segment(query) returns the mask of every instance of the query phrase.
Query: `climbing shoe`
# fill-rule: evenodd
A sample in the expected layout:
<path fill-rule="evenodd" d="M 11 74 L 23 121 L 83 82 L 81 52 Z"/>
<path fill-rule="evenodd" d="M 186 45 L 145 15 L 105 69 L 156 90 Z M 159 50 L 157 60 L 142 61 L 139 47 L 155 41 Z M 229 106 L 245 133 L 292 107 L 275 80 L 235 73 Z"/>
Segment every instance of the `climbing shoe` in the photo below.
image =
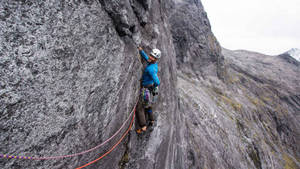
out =
<path fill-rule="evenodd" d="M 141 134 L 143 132 L 142 129 L 138 129 L 136 130 L 137 134 Z"/>
<path fill-rule="evenodd" d="M 152 126 L 154 126 L 154 121 L 150 121 L 148 125 L 151 127 Z"/>
<path fill-rule="evenodd" d="M 141 128 L 136 130 L 137 134 L 143 134 L 141 133 L 146 132 L 147 128 L 146 126 L 145 126 Z"/>

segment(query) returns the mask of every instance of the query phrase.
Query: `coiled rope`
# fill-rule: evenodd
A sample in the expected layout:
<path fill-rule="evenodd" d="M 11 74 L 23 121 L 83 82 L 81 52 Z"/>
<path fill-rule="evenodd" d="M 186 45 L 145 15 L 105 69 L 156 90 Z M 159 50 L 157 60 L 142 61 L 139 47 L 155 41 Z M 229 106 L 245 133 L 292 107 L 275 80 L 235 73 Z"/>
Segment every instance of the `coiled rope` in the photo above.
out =
<path fill-rule="evenodd" d="M 121 142 L 126 135 L 129 131 L 132 125 L 133 120 L 134 120 L 137 103 L 136 103 L 132 111 L 129 116 L 117 132 L 105 141 L 102 143 L 88 150 L 78 153 L 67 155 L 58 156 L 40 157 L 32 157 L 20 156 L 8 155 L 0 154 L 0 158 L 17 159 L 22 159 L 39 160 L 47 160 L 56 159 L 60 159 L 64 158 L 77 156 L 85 154 L 100 148 L 101 147 L 114 138 L 124 127 L 129 120 L 132 115 L 133 115 L 132 121 L 130 125 L 130 127 L 122 137 L 119 141 L 118 143 Z M 113 147 L 113 148 L 114 149 L 116 146 Z M 107 153 L 108 154 L 111 152 Z"/>

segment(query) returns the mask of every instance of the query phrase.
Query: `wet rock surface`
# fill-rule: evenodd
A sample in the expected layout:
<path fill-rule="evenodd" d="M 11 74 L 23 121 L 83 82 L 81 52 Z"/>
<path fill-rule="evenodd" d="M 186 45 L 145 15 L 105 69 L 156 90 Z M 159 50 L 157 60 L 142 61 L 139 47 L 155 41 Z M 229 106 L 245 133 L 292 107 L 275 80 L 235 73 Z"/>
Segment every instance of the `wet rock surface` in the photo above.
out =
<path fill-rule="evenodd" d="M 159 100 L 154 110 L 156 120 L 155 125 L 142 135 L 137 135 L 134 127 L 116 149 L 106 157 L 87 168 L 157 169 L 230 168 L 299 168 L 299 66 L 281 57 L 273 57 L 245 51 L 231 51 L 222 49 L 211 31 L 208 19 L 200 1 L 196 0 L 89 0 L 81 1 L 77 0 L 17 1 L 1 0 L 0 5 L 0 59 L 0 149 L 1 154 L 39 157 L 72 154 L 92 148 L 101 143 L 114 134 L 128 117 L 138 99 L 140 87 L 139 82 L 143 68 L 136 47 L 140 44 L 148 54 L 152 48 L 156 47 L 162 50 L 162 57 L 158 64 L 161 83 Z M 71 158 L 38 161 L 7 159 L 0 159 L 0 168 L 76 168 L 99 157 L 116 144 L 129 125 L 129 121 L 118 135 L 107 144 L 93 152 Z"/>

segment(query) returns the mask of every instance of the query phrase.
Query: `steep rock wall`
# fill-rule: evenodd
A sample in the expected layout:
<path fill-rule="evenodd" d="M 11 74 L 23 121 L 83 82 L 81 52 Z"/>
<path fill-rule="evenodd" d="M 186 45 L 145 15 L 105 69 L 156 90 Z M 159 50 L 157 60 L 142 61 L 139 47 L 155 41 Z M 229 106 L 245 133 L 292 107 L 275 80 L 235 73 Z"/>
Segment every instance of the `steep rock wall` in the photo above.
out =
<path fill-rule="evenodd" d="M 153 46 L 162 49 L 163 55 L 159 63 L 159 76 L 161 81 L 159 102 L 155 108 L 156 121 L 153 130 L 139 136 L 132 130 L 122 143 L 109 155 L 87 168 L 125 168 L 129 169 L 144 168 L 189 168 L 299 168 L 299 128 L 297 111 L 299 107 L 299 68 L 291 66 L 278 60 L 281 65 L 274 66 L 273 59 L 261 60 L 246 52 L 237 54 L 225 50 L 221 54 L 221 48 L 211 31 L 208 19 L 200 1 L 196 0 L 121 0 L 13 1 L 4 0 L 0 2 L 0 30 L 0 107 L 0 132 L 0 153 L 27 156 L 45 156 L 71 154 L 86 150 L 99 144 L 117 131 L 135 105 L 139 94 L 139 81 L 143 67 L 138 58 L 137 46 L 141 44 L 148 53 Z M 81 156 L 59 160 L 37 161 L 0 159 L 0 168 L 75 168 L 97 158 L 112 147 L 122 135 L 120 134 L 102 148 Z M 225 67 L 224 54 L 227 58 L 228 74 Z M 268 77 L 258 73 L 267 71 Z M 176 61 L 179 72 L 177 76 L 176 69 Z"/>
<path fill-rule="evenodd" d="M 200 0 L 175 0 L 175 8 L 171 14 L 170 17 L 171 30 L 176 52 L 176 56 L 177 64 L 178 69 L 193 76 L 197 76 L 199 78 L 205 79 L 209 77 L 217 77 L 223 80 L 227 79 L 226 78 L 226 71 L 224 61 L 224 57 L 221 52 L 221 47 L 216 38 L 213 34 L 211 28 L 207 15 Z"/>
<path fill-rule="evenodd" d="M 299 95 L 299 66 L 287 58 L 268 56 L 252 52 L 223 50 L 212 33 L 208 19 L 200 1 L 188 0 L 175 0 L 175 9 L 170 16 L 171 30 L 176 52 L 178 75 L 179 107 L 181 125 L 178 129 L 179 138 L 183 138 L 180 143 L 183 149 L 182 156 L 185 162 L 184 168 L 299 168 L 299 123 Z"/>
<path fill-rule="evenodd" d="M 0 153 L 27 156 L 46 156 L 71 154 L 83 151 L 97 145 L 113 134 L 118 129 L 128 116 L 137 101 L 139 93 L 139 81 L 143 67 L 138 58 L 137 45 L 141 44 L 147 51 L 156 46 L 164 52 L 159 64 L 161 83 L 161 94 L 157 117 L 157 125 L 153 133 L 149 133 L 150 139 L 145 141 L 137 139 L 134 131 L 126 138 L 124 143 L 103 160 L 89 168 L 117 168 L 121 165 L 126 166 L 123 160 L 124 153 L 130 151 L 130 161 L 136 166 L 140 166 L 141 158 L 150 162 L 143 165 L 147 168 L 153 168 L 154 164 L 161 168 L 169 168 L 174 159 L 172 151 L 174 130 L 170 124 L 177 114 L 176 109 L 177 104 L 175 86 L 176 82 L 175 55 L 165 11 L 171 6 L 169 1 L 150 0 L 130 1 L 132 0 L 116 1 L 101 0 L 79 1 L 72 0 L 66 1 L 53 0 L 41 1 L 11 1 L 5 0 L 0 2 L 0 28 L 1 43 L 0 76 L 1 86 L 0 101 L 1 105 L 0 148 Z M 0 168 L 74 168 L 94 159 L 108 150 L 121 137 L 119 135 L 102 149 L 81 156 L 59 160 L 32 161 L 28 160 L 11 160 L 1 159 Z M 137 156 L 132 153 L 137 152 L 148 156 Z M 155 144 L 150 140 L 159 139 Z"/>
<path fill-rule="evenodd" d="M 296 65 L 276 56 L 269 56 L 253 52 L 243 51 L 232 51 L 224 49 L 223 52 L 228 69 L 228 80 L 226 84 L 212 84 L 208 81 L 191 78 L 188 74 L 182 73 L 178 73 L 179 105 L 183 122 L 182 131 L 185 135 L 185 151 L 189 168 L 268 168 L 299 168 L 299 133 L 300 129 L 299 122 L 299 83 L 300 79 L 298 75 L 300 72 L 299 66 Z"/>

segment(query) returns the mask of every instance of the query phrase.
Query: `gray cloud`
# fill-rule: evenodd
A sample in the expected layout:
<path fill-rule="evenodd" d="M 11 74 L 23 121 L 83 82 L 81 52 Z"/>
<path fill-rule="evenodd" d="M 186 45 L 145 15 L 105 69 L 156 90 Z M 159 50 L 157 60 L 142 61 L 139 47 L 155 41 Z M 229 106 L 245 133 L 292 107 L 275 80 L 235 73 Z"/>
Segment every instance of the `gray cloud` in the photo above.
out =
<path fill-rule="evenodd" d="M 242 49 L 251 50 L 267 54 L 274 55 L 282 53 L 293 47 L 300 48 L 300 0 L 288 0 L 284 1 L 274 0 L 253 0 L 249 1 L 233 0 L 219 1 L 221 0 L 202 0 L 204 7 L 208 14 L 212 27 L 213 31 L 223 47 L 231 49 Z"/>

